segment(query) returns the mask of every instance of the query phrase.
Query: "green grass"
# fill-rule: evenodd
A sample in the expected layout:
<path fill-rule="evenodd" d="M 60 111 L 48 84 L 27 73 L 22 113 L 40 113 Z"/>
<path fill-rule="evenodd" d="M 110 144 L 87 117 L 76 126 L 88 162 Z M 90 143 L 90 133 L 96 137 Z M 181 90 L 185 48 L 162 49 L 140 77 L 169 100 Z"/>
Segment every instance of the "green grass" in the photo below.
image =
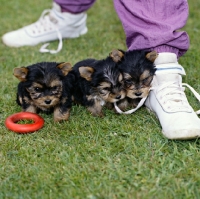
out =
<path fill-rule="evenodd" d="M 21 111 L 15 101 L 18 80 L 12 74 L 13 68 L 43 61 L 67 61 L 73 64 L 84 58 L 91 57 L 99 59 L 104 58 L 114 48 L 126 49 L 124 33 L 120 22 L 115 12 L 111 1 L 99 0 L 88 12 L 88 34 L 76 39 L 64 40 L 64 46 L 62 51 L 57 55 L 43 54 L 38 52 L 40 45 L 33 47 L 9 48 L 0 43 L 0 82 L 1 86 L 0 93 L 0 199 L 105 199 L 131 199 L 136 198 L 143 199 L 160 198 L 164 199 L 179 198 L 187 199 L 200 198 L 200 140 L 182 141 L 170 141 L 163 137 L 160 125 L 155 116 L 143 108 L 131 115 L 117 115 L 109 110 L 104 110 L 107 115 L 103 118 L 93 118 L 84 107 L 76 106 L 72 108 L 70 120 L 66 123 L 54 124 L 52 115 L 41 114 L 45 121 L 45 126 L 37 132 L 23 135 L 14 133 L 5 129 L 4 122 L 9 115 Z M 40 1 L 10 0 L 11 1 L 1 0 L 0 19 L 1 23 L 0 34 L 13 30 L 37 20 L 43 10 L 51 7 L 51 2 L 47 0 Z M 189 0 L 190 13 L 187 25 L 184 29 L 188 32 L 191 39 L 191 48 L 180 60 L 188 75 L 183 79 L 200 93 L 200 58 L 199 54 L 200 32 L 200 2 L 195 0 Z M 195 110 L 200 109 L 200 104 L 187 89 L 188 99 Z M 51 48 L 57 48 L 58 41 L 50 43 Z"/>

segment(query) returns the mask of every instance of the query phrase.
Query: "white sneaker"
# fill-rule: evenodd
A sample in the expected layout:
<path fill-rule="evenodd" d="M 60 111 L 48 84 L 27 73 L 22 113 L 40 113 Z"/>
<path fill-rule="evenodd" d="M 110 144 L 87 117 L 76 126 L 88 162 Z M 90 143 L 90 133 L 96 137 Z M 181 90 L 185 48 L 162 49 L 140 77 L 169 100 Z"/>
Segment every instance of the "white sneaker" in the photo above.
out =
<path fill-rule="evenodd" d="M 182 66 L 178 64 L 176 55 L 173 53 L 159 53 L 159 57 L 155 60 L 155 64 L 157 69 L 156 74 L 153 80 L 152 84 L 152 88 L 147 99 L 145 103 L 146 107 L 155 113 L 159 120 L 162 128 L 163 135 L 169 139 L 192 139 L 200 137 L 200 120 L 189 104 L 185 95 L 184 91 L 184 87 L 182 87 L 182 76 L 180 75 L 185 75 L 185 72 Z"/>
<path fill-rule="evenodd" d="M 50 10 L 44 10 L 41 16 L 38 21 L 34 23 L 17 30 L 4 34 L 2 38 L 3 43 L 11 47 L 33 46 L 43 42 L 47 42 L 59 39 L 59 45 L 62 50 L 62 38 L 75 38 L 87 33 L 87 29 L 86 24 L 87 14 L 85 13 L 73 14 L 65 12 L 62 13 L 59 5 L 53 2 L 53 8 Z"/>

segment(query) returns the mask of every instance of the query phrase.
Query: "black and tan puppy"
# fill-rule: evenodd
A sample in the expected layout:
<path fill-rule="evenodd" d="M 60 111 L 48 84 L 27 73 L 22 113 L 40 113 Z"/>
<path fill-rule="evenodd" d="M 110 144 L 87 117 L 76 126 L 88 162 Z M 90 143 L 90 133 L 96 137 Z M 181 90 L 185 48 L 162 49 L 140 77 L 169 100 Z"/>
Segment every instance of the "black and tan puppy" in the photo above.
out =
<path fill-rule="evenodd" d="M 113 103 L 118 101 L 124 98 L 126 94 L 123 85 L 123 78 L 117 66 L 115 61 L 112 59 L 121 59 L 122 53 L 117 50 L 113 50 L 107 58 L 102 60 L 88 59 L 79 62 L 74 65 L 73 70 L 75 74 L 77 81 L 75 87 L 74 97 L 74 101 L 86 107 L 93 116 L 103 116 L 102 107 L 108 103 Z"/>
<path fill-rule="evenodd" d="M 68 120 L 70 114 L 70 110 L 72 103 L 71 94 L 71 90 L 73 86 L 72 79 L 67 75 L 72 69 L 71 64 L 67 63 L 46 62 L 37 63 L 26 67 L 14 68 L 14 76 L 18 78 L 20 82 L 18 85 L 17 98 L 17 103 L 22 107 L 22 111 L 36 113 L 40 110 L 45 111 L 54 111 L 54 121 Z"/>
<path fill-rule="evenodd" d="M 126 98 L 117 103 L 119 107 L 123 110 L 125 110 L 128 106 L 135 107 L 140 100 L 140 99 L 145 97 L 148 95 L 149 91 L 156 69 L 154 64 L 154 60 L 156 59 L 158 55 L 155 51 L 149 52 L 142 50 L 131 50 L 133 51 L 129 51 L 125 52 L 121 51 L 123 55 L 121 61 L 118 61 L 118 66 L 123 75 L 124 86 L 126 91 Z"/>

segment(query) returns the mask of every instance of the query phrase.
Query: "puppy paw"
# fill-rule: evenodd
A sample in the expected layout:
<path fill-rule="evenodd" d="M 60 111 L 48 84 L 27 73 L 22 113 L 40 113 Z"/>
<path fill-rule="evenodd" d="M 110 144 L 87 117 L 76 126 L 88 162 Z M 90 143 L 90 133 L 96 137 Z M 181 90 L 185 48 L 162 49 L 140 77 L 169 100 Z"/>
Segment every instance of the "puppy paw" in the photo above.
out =
<path fill-rule="evenodd" d="M 22 111 L 26 112 L 37 113 L 37 108 L 35 106 L 31 105 L 27 108 L 22 110 Z"/>
<path fill-rule="evenodd" d="M 92 116 L 97 117 L 104 117 L 104 115 L 102 111 L 102 108 L 97 109 L 97 107 L 93 107 L 87 107 L 88 111 L 90 112 Z"/>
<path fill-rule="evenodd" d="M 95 113 L 95 114 L 93 113 L 91 114 L 95 117 L 102 117 L 100 118 L 104 117 L 104 116 L 103 112 L 99 112 L 101 113 Z"/>
<path fill-rule="evenodd" d="M 60 108 L 55 108 L 54 111 L 54 121 L 56 122 L 67 121 L 68 120 L 70 115 L 70 111 L 69 110 L 65 112 L 61 112 Z"/>

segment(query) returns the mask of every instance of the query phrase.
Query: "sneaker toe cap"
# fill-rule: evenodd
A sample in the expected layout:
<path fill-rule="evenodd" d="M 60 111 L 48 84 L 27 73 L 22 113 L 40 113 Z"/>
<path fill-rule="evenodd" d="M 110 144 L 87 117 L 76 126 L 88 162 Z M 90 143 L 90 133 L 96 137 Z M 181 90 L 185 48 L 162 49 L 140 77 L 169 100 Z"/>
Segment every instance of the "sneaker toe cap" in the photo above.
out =
<path fill-rule="evenodd" d="M 20 29 L 10 32 L 7 33 L 2 36 L 2 40 L 4 44 L 10 47 L 14 47 L 31 46 L 38 44 L 34 42 L 34 40 L 32 41 L 31 37 L 27 35 L 27 34 L 24 28 Z"/>
<path fill-rule="evenodd" d="M 165 137 L 169 138 L 167 139 L 184 140 L 195 139 L 199 137 L 200 137 L 200 121 L 198 117 L 196 115 L 192 114 L 191 116 L 187 118 L 187 121 L 182 115 L 181 119 L 175 119 L 169 123 L 172 125 L 163 128 L 162 131 Z"/>
<path fill-rule="evenodd" d="M 7 33 L 2 36 L 2 40 L 4 44 L 10 47 L 19 47 L 21 46 L 19 41 L 21 40 L 20 38 L 22 37 L 15 32 L 17 31 L 13 31 L 8 33 Z"/>

